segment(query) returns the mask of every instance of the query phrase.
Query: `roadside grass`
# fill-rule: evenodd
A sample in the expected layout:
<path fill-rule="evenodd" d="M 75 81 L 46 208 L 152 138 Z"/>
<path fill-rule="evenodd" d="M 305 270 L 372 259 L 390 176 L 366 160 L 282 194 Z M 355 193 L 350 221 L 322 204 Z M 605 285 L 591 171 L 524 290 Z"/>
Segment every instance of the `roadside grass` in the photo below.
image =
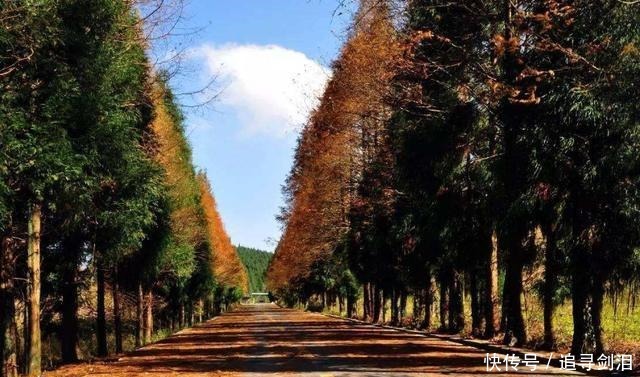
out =
<path fill-rule="evenodd" d="M 628 295 L 621 295 L 616 306 L 612 297 L 605 297 L 602 315 L 605 345 L 607 354 L 634 354 L 634 362 L 640 365 L 640 307 L 634 305 L 634 299 Z M 539 349 L 543 342 L 544 333 L 543 320 L 543 311 L 541 300 L 532 292 L 528 292 L 523 295 L 523 312 L 528 338 L 527 348 Z M 555 352 L 566 353 L 570 348 L 573 330 L 572 311 L 571 301 L 567 300 L 554 311 L 553 323 L 556 342 Z M 420 321 L 413 318 L 413 297 L 408 297 L 407 301 L 406 316 L 402 322 L 402 327 L 415 328 Z M 436 332 L 440 322 L 438 316 L 439 304 L 437 296 L 432 306 L 431 330 Z M 345 308 L 340 312 L 337 304 L 326 308 L 323 312 L 335 315 L 346 316 Z M 356 317 L 363 320 L 362 299 L 356 303 Z M 385 324 L 389 324 L 391 317 L 391 311 L 387 300 L 384 313 Z M 460 334 L 465 337 L 471 337 L 471 322 L 467 319 L 465 329 Z M 470 301 L 467 297 L 464 302 L 466 318 L 471 318 Z M 497 336 L 494 340 L 499 343 L 501 337 Z M 498 316 L 501 308 L 497 309 Z"/>
<path fill-rule="evenodd" d="M 620 300 L 619 305 L 614 305 L 613 300 L 608 296 L 604 302 L 602 317 L 603 321 L 603 327 L 604 341 L 608 352 L 619 353 L 632 353 L 640 356 L 640 308 L 633 306 L 628 297 Z M 542 307 L 538 298 L 533 295 L 525 295 L 526 309 L 524 313 L 530 345 L 537 348 L 542 342 L 544 333 Z M 555 309 L 553 323 L 558 351 L 566 351 L 570 348 L 573 330 L 572 311 L 571 301 L 567 301 Z"/>
<path fill-rule="evenodd" d="M 77 349 L 79 360 L 90 361 L 96 359 L 97 349 L 97 343 L 95 325 L 95 318 L 81 318 L 79 321 L 79 339 Z M 53 369 L 60 365 L 61 360 L 60 357 L 61 351 L 60 342 L 55 330 L 59 324 L 54 322 L 47 332 L 43 334 L 42 348 L 43 358 L 43 367 L 49 370 Z M 125 353 L 135 350 L 135 332 L 136 322 L 130 318 L 123 321 L 123 350 Z M 120 356 L 115 354 L 115 337 L 112 321 L 107 321 L 107 342 L 109 349 L 110 358 Z M 164 339 L 172 334 L 171 329 L 162 327 L 164 328 L 156 328 L 151 339 L 152 343 Z"/>

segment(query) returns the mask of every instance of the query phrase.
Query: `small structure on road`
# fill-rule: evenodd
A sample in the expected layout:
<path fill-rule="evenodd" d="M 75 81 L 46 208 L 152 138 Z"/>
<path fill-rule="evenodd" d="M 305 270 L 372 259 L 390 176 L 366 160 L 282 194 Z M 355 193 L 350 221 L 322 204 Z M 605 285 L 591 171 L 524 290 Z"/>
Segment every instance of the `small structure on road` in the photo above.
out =
<path fill-rule="evenodd" d="M 247 296 L 243 297 L 243 303 L 246 304 L 269 303 L 270 302 L 269 295 L 269 293 L 263 292 L 252 292 Z"/>

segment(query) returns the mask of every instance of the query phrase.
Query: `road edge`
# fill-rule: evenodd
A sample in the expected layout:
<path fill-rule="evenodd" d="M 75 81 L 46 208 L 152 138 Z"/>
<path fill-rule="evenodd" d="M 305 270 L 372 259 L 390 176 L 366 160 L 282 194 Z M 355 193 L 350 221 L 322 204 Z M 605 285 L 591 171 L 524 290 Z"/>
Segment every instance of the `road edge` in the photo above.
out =
<path fill-rule="evenodd" d="M 557 368 L 561 368 L 560 358 L 546 357 L 535 351 L 516 347 L 511 347 L 489 343 L 488 341 L 472 339 L 466 339 L 456 335 L 449 335 L 432 333 L 423 331 L 367 322 L 357 319 L 345 317 L 327 313 L 313 312 L 327 317 L 368 326 L 393 330 L 401 332 L 420 335 L 426 337 L 434 338 L 472 347 L 492 352 L 498 353 L 501 355 L 509 354 L 510 355 L 514 354 L 522 358 L 528 353 L 534 353 L 537 355 L 541 365 L 550 365 Z M 587 370 L 583 367 L 576 364 L 576 372 L 591 376 L 620 376 L 631 375 L 638 372 L 634 371 L 629 374 L 617 373 L 614 371 Z M 559 355 L 561 353 L 553 353 Z"/>

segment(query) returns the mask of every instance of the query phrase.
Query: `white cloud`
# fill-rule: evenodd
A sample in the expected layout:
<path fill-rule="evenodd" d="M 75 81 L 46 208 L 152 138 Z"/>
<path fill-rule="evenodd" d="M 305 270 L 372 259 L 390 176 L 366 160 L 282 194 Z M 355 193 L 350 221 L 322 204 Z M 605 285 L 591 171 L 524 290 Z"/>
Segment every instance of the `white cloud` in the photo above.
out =
<path fill-rule="evenodd" d="M 300 52 L 273 45 L 244 45 L 229 44 L 220 46 L 203 45 L 195 51 L 195 56 L 203 58 L 210 74 L 218 76 L 218 83 L 222 91 L 218 100 L 223 104 L 231 107 L 243 123 L 244 131 L 251 133 L 264 133 L 279 137 L 285 136 L 289 132 L 294 131 L 306 121 L 310 111 L 316 107 L 330 75 L 330 70 Z"/>

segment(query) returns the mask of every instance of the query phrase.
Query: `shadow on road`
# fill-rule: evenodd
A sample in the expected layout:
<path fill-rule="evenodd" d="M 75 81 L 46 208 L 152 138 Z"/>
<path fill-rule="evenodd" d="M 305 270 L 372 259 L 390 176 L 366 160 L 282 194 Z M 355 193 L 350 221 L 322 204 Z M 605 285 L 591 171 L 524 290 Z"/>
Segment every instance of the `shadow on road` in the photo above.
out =
<path fill-rule="evenodd" d="M 184 376 L 241 375 L 245 374 L 262 375 L 290 375 L 307 374 L 324 376 L 341 375 L 401 376 L 430 375 L 471 375 L 486 374 L 520 376 L 525 374 L 534 375 L 552 375 L 567 374 L 557 369 L 546 370 L 542 367 L 534 373 L 527 370 L 520 370 L 516 373 L 494 372 L 487 372 L 484 361 L 485 352 L 466 346 L 438 339 L 329 318 L 321 315 L 280 308 L 274 305 L 241 306 L 237 311 L 225 314 L 211 321 L 176 334 L 164 340 L 141 349 L 110 365 L 61 370 L 59 376 L 160 376 L 175 375 Z"/>
<path fill-rule="evenodd" d="M 496 372 L 487 372 L 483 361 L 485 352 L 457 344 L 387 329 L 383 329 L 281 308 L 271 305 L 241 307 L 238 311 L 226 314 L 215 321 L 207 323 L 136 352 L 123 363 L 130 366 L 151 370 L 158 368 L 168 368 L 175 372 L 191 373 L 217 371 L 264 373 L 273 372 L 355 372 L 392 371 L 396 373 L 414 373 L 419 372 L 491 374 Z"/>

